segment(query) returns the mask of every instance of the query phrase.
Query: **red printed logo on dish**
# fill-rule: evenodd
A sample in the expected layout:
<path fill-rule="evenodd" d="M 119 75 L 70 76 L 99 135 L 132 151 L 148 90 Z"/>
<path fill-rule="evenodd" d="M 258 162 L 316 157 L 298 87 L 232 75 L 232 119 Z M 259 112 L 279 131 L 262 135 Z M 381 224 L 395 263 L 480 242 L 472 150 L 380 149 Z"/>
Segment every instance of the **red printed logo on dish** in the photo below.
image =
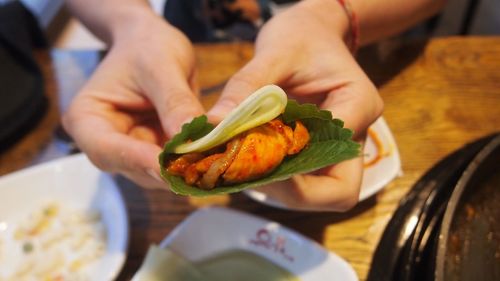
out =
<path fill-rule="evenodd" d="M 261 247 L 274 252 L 280 255 L 287 260 L 291 262 L 294 262 L 294 257 L 286 253 L 286 238 L 278 235 L 274 235 L 266 229 L 262 228 L 257 230 L 255 238 L 248 241 L 257 247 Z"/>

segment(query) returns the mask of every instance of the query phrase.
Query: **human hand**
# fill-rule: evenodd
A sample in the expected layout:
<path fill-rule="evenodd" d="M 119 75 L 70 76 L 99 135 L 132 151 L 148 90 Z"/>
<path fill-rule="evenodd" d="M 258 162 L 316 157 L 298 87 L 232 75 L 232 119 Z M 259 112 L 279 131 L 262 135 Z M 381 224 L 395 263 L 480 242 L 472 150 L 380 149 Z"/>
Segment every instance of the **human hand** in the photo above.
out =
<path fill-rule="evenodd" d="M 179 131 L 182 124 L 203 113 L 203 109 L 197 98 L 198 89 L 195 82 L 194 55 L 191 43 L 184 35 L 151 12 L 146 14 L 127 26 L 123 26 L 114 34 L 111 49 L 86 85 L 80 91 L 63 117 L 63 124 L 68 133 L 72 136 L 81 150 L 86 153 L 90 160 L 102 170 L 121 173 L 143 187 L 167 187 L 159 176 L 158 155 L 165 140 Z"/>
<path fill-rule="evenodd" d="M 322 108 L 332 111 L 334 117 L 344 120 L 346 127 L 355 130 L 355 140 L 363 144 L 368 126 L 382 113 L 383 103 L 374 86 L 356 62 L 343 41 L 343 37 L 348 27 L 347 19 L 342 8 L 336 1 L 303 1 L 271 19 L 263 28 L 257 38 L 254 58 L 230 79 L 218 102 L 209 112 L 209 118 L 214 121 L 219 121 L 233 108 L 255 90 L 267 84 L 278 84 L 288 93 L 289 97 L 300 101 L 319 104 Z M 358 201 L 364 160 L 360 157 L 309 174 L 297 175 L 290 180 L 271 185 L 260 189 L 271 198 L 280 202 L 289 207 L 301 209 L 342 211 L 353 207 Z"/>

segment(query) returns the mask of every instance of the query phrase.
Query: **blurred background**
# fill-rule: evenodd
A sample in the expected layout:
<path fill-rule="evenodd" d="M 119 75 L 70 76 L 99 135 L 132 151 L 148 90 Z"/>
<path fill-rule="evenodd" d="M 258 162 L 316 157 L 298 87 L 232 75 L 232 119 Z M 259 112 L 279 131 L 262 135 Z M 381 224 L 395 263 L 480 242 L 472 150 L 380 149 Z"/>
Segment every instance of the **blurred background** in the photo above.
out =
<path fill-rule="evenodd" d="M 449 0 L 446 8 L 441 14 L 408 32 L 405 36 L 428 36 L 471 35 L 491 35 L 500 34 L 500 1 L 494 0 Z M 52 46 L 58 48 L 89 49 L 104 48 L 104 44 L 94 36 L 74 18 L 65 9 L 63 0 L 49 0 L 45 1 L 33 0 L 19 0 L 35 14 L 42 27 L 46 30 L 47 38 Z M 290 0 L 273 0 L 270 4 L 272 13 L 277 13 L 295 2 Z M 151 5 L 158 14 L 162 13 L 166 0 L 150 0 Z M 8 0 L 0 0 L 0 3 L 10 1 Z"/>

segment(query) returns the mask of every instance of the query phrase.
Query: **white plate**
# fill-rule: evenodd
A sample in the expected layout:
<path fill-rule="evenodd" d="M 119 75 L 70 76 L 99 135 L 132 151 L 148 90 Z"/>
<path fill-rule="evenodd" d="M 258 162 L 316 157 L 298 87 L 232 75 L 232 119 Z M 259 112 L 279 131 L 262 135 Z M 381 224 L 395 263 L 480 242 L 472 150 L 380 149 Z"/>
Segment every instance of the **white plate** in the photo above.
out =
<path fill-rule="evenodd" d="M 103 256 L 86 267 L 85 274 L 92 280 L 113 280 L 119 273 L 125 260 L 128 241 L 128 220 L 125 205 L 118 188 L 110 176 L 101 172 L 89 162 L 85 155 L 79 154 L 42 164 L 0 177 L 0 231 L 8 231 L 16 228 L 18 222 L 33 213 L 34 209 L 48 202 L 58 201 L 74 210 L 83 211 L 96 210 L 100 212 L 103 223 L 106 229 L 107 239 L 106 250 Z"/>
<path fill-rule="evenodd" d="M 175 228 L 162 242 L 159 246 L 164 248 L 168 247 L 188 260 L 195 262 L 221 252 L 237 249 L 249 251 L 269 260 L 299 277 L 301 281 L 358 281 L 357 275 L 347 262 L 333 253 L 328 251 L 320 245 L 296 232 L 280 225 L 280 224 L 237 211 L 225 208 L 210 207 L 196 211 Z"/>
<path fill-rule="evenodd" d="M 382 189 L 401 172 L 401 165 L 400 158 L 397 146 L 393 136 L 388 126 L 383 117 L 379 117 L 369 128 L 369 134 L 364 149 L 365 161 L 365 165 L 359 199 L 361 201 L 366 199 L 373 195 Z M 255 190 L 248 189 L 243 192 L 253 199 L 264 204 L 284 209 L 291 209 L 280 202 L 267 198 L 266 194 Z M 374 161 L 375 157 L 379 161 Z M 368 164 L 373 161 L 373 165 Z"/>
<path fill-rule="evenodd" d="M 364 150 L 365 158 L 365 166 L 360 195 L 360 200 L 365 200 L 382 189 L 396 177 L 402 173 L 400 157 L 396 143 L 392 134 L 388 126 L 382 116 L 369 128 L 369 135 L 366 142 Z M 372 165 L 366 166 L 371 161 L 379 155 L 379 160 Z M 377 145 L 377 137 L 379 141 L 379 148 Z"/>

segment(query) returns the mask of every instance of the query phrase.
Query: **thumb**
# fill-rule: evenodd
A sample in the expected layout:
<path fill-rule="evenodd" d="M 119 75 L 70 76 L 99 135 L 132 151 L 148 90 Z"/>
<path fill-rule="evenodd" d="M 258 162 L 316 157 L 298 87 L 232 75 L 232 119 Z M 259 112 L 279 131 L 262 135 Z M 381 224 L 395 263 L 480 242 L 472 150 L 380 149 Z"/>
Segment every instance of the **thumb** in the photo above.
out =
<path fill-rule="evenodd" d="M 239 71 L 234 75 L 231 78 L 226 85 L 219 99 L 213 107 L 208 113 L 208 117 L 211 122 L 216 123 L 220 122 L 227 114 L 244 100 L 248 96 L 258 89 L 268 84 L 274 83 L 277 79 L 272 74 L 259 60 L 253 59 Z"/>
<path fill-rule="evenodd" d="M 195 117 L 203 114 L 204 110 L 197 96 L 189 85 L 187 79 L 181 75 L 176 75 L 175 73 L 168 79 L 160 79 L 156 80 L 155 86 L 151 93 L 148 95 L 157 111 L 163 129 L 169 138 L 170 138 L 180 131 L 183 124 L 190 121 Z"/>

